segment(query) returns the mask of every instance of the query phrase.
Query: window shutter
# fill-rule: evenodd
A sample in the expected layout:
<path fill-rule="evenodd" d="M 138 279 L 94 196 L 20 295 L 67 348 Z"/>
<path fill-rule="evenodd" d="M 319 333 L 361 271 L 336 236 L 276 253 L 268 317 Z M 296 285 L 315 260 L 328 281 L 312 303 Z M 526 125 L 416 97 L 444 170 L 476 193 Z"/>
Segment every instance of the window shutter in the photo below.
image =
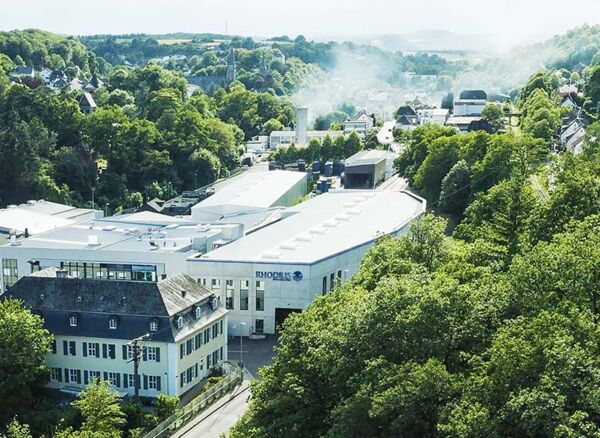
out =
<path fill-rule="evenodd" d="M 80 384 L 81 384 L 81 370 L 77 370 L 77 383 Z"/>
<path fill-rule="evenodd" d="M 87 357 L 87 342 L 83 342 L 83 356 L 86 357 Z"/>
<path fill-rule="evenodd" d="M 118 373 L 116 375 L 117 380 L 116 378 L 116 385 L 117 387 L 121 387 L 121 375 L 122 374 Z"/>
<path fill-rule="evenodd" d="M 128 374 L 124 373 L 123 374 L 123 386 L 124 388 L 128 388 Z"/>
<path fill-rule="evenodd" d="M 195 367 L 195 376 L 197 379 L 198 375 L 198 365 L 196 362 Z"/>
<path fill-rule="evenodd" d="M 70 341 L 70 343 L 73 348 L 72 347 L 73 353 L 74 357 L 76 354 L 76 342 L 74 341 Z"/>
<path fill-rule="evenodd" d="M 144 374 L 143 377 L 143 389 L 146 390 L 148 389 L 148 379 L 147 375 Z"/>
<path fill-rule="evenodd" d="M 108 374 L 106 371 L 104 372 L 103 373 L 104 380 L 108 380 Z"/>
<path fill-rule="evenodd" d="M 180 376 L 180 387 L 183 387 L 184 386 L 184 382 L 183 384 L 184 380 L 183 379 L 184 373 L 181 373 Z"/>
<path fill-rule="evenodd" d="M 58 381 L 61 382 L 62 382 L 63 378 L 62 377 L 62 371 L 59 367 L 58 369 L 59 370 L 58 375 Z"/>
<path fill-rule="evenodd" d="M 122 352 L 123 360 L 127 360 L 127 345 L 123 345 L 122 348 Z"/>
<path fill-rule="evenodd" d="M 99 345 L 101 344 L 97 343 L 95 344 L 96 348 L 96 357 L 99 358 L 100 356 L 100 349 Z"/>
<path fill-rule="evenodd" d="M 52 340 L 52 353 L 55 354 L 57 353 L 57 349 L 56 340 Z"/>
<path fill-rule="evenodd" d="M 107 344 L 102 344 L 102 356 L 103 358 L 107 358 L 108 354 L 107 353 Z"/>
<path fill-rule="evenodd" d="M 89 381 L 89 377 L 88 372 L 87 370 L 84 370 L 84 384 L 87 385 L 88 385 Z"/>
<path fill-rule="evenodd" d="M 65 383 L 68 383 L 69 381 L 69 369 L 67 368 L 64 369 Z"/>
<path fill-rule="evenodd" d="M 147 347 L 142 347 L 143 357 L 143 361 L 147 361 Z"/>
<path fill-rule="evenodd" d="M 160 362 L 160 347 L 156 347 L 156 362 Z"/>
<path fill-rule="evenodd" d="M 63 342 L 63 351 L 64 355 L 68 355 L 68 343 L 65 339 Z"/>
<path fill-rule="evenodd" d="M 181 345 L 180 343 L 180 359 L 183 359 L 184 355 L 184 350 L 185 346 L 183 342 Z"/>
<path fill-rule="evenodd" d="M 160 391 L 161 391 L 161 376 L 157 376 L 157 390 Z"/>

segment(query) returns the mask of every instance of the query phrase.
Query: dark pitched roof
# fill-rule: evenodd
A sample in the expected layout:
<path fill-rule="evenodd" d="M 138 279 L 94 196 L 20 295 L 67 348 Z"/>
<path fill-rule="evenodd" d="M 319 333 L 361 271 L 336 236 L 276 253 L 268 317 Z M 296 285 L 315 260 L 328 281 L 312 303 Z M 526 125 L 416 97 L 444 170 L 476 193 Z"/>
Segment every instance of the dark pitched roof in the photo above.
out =
<path fill-rule="evenodd" d="M 460 100 L 487 100 L 487 94 L 485 91 L 481 90 L 465 90 L 460 93 Z"/>
<path fill-rule="evenodd" d="M 412 107 L 408 105 L 404 105 L 399 108 L 398 109 L 396 113 L 397 117 L 404 116 L 415 116 L 417 115 L 415 111 Z"/>
<path fill-rule="evenodd" d="M 52 334 L 70 336 L 81 336 L 116 339 L 131 339 L 149 332 L 150 322 L 158 322 L 158 331 L 151 332 L 152 340 L 172 342 L 183 338 L 219 318 L 228 311 L 220 306 L 214 311 L 212 305 L 213 293 L 196 282 L 190 276 L 178 274 L 158 282 L 147 282 L 66 278 L 57 278 L 58 268 L 49 268 L 22 278 L 3 295 L 0 299 L 17 298 L 24 301 L 25 305 L 44 318 L 44 325 Z M 112 317 L 118 320 L 116 329 L 109 329 L 109 321 Z M 73 314 L 78 317 L 77 326 L 71 326 L 68 321 Z M 194 314 L 196 307 L 201 307 L 201 318 L 197 319 Z M 181 316 L 183 320 L 183 327 L 179 330 L 176 321 Z"/>
<path fill-rule="evenodd" d="M 66 278 L 58 278 L 56 268 L 49 268 L 34 274 L 23 277 L 9 290 L 8 294 L 24 301 L 28 307 L 43 310 L 54 310 L 74 312 L 90 312 L 120 315 L 172 316 L 210 297 L 212 293 L 185 274 L 178 274 L 156 282 Z"/>
<path fill-rule="evenodd" d="M 80 106 L 92 108 L 96 108 L 97 106 L 93 98 L 89 92 L 85 91 L 81 97 L 79 102 Z"/>
<path fill-rule="evenodd" d="M 414 123 L 404 115 L 401 116 L 397 118 L 397 122 L 402 125 L 413 125 Z"/>

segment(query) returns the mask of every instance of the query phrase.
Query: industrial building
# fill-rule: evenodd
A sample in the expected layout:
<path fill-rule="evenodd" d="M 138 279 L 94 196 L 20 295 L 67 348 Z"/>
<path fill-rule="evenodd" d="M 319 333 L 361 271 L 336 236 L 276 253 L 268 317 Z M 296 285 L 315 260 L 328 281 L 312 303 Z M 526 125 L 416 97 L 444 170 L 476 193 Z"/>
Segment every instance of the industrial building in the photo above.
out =
<path fill-rule="evenodd" d="M 344 135 L 344 131 L 324 130 L 308 130 L 308 108 L 299 106 L 296 110 L 296 127 L 294 131 L 289 128 L 279 131 L 272 131 L 269 136 L 269 149 L 273 150 L 293 144 L 297 146 L 307 146 L 313 138 L 322 141 L 328 136 L 335 140 L 336 137 Z"/>
<path fill-rule="evenodd" d="M 191 212 L 191 220 L 205 222 L 216 222 L 228 219 L 235 222 L 238 217 L 252 213 L 264 213 L 275 207 L 287 207 L 307 193 L 307 174 L 303 172 L 262 169 L 258 168 L 243 173 L 215 187 L 215 193 L 211 196 L 192 207 Z"/>
<path fill-rule="evenodd" d="M 0 242 L 3 236 L 6 240 L 10 234 L 17 235 L 34 235 L 48 231 L 68 225 L 95 219 L 100 219 L 103 215 L 102 211 L 90 209 L 78 208 L 62 204 L 41 200 L 31 200 L 19 205 L 11 205 L 4 209 L 0 209 Z"/>
<path fill-rule="evenodd" d="M 363 150 L 350 157 L 345 161 L 344 182 L 345 189 L 372 189 L 391 176 L 394 172 L 394 161 L 398 156 L 398 154 L 382 150 Z"/>
<path fill-rule="evenodd" d="M 177 274 L 156 282 L 114 281 L 108 285 L 106 280 L 72 278 L 64 271 L 52 267 L 23 277 L 2 298 L 13 297 L 22 300 L 27 307 L 44 317 L 44 326 L 54 337 L 46 362 L 50 372 L 48 387 L 71 393 L 79 393 L 94 378 L 104 379 L 122 396 L 134 394 L 136 381 L 142 397 L 156 397 L 160 394 L 180 396 L 199 384 L 213 369 L 227 359 L 227 311 L 211 292 L 186 275 Z M 143 353 L 137 377 L 134 373 L 132 339 L 143 337 L 139 345 Z"/>
<path fill-rule="evenodd" d="M 178 273 L 187 272 L 186 260 L 191 254 L 204 253 L 243 236 L 243 227 L 238 224 L 209 225 L 149 212 L 143 212 L 68 225 L 26 238 L 15 239 L 0 247 L 0 258 L 2 262 L 2 290 L 7 290 L 21 277 L 48 267 L 56 267 L 66 270 L 68 274 L 76 278 L 90 278 L 112 280 L 156 281 Z"/>
<path fill-rule="evenodd" d="M 275 332 L 276 328 L 290 312 L 305 310 L 316 297 L 332 290 L 338 282 L 347 280 L 356 272 L 364 255 L 380 236 L 401 234 L 406 231 L 409 223 L 425 211 L 426 201 L 410 193 L 389 190 L 373 191 L 340 190 L 318 196 L 281 212 L 281 219 L 225 246 L 202 255 L 194 255 L 188 259 L 188 273 L 216 294 L 230 311 L 230 332 L 235 335 L 256 335 Z"/>

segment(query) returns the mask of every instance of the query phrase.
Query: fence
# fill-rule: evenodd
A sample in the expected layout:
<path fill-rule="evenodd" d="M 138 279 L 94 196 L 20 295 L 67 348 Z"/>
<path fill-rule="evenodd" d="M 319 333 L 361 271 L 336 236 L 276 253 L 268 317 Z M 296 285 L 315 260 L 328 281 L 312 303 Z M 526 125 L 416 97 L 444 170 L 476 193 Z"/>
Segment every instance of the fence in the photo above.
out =
<path fill-rule="evenodd" d="M 164 438 L 169 437 L 195 417 L 203 410 L 210 405 L 216 400 L 228 392 L 242 380 L 242 374 L 233 367 L 226 363 L 223 368 L 227 373 L 221 381 L 199 395 L 186 405 L 178 409 L 175 414 L 162 421 L 159 425 L 142 437 L 144 438 Z"/>

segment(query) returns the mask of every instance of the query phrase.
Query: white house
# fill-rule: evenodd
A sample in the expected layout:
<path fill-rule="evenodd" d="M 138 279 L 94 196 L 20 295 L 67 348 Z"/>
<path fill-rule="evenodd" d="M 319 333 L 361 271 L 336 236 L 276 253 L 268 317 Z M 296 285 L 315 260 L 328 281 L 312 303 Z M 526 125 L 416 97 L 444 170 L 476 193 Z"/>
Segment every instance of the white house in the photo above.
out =
<path fill-rule="evenodd" d="M 109 283 L 105 280 L 73 278 L 54 267 L 24 277 L 2 297 L 16 297 L 34 312 L 43 315 L 45 327 L 54 337 L 51 350 L 45 361 L 51 371 L 48 387 L 72 393 L 80 392 L 93 378 L 107 380 L 120 395 L 134 395 L 136 380 L 142 397 L 155 397 L 161 394 L 180 396 L 196 386 L 217 366 L 227 359 L 227 312 L 211 292 L 186 275 L 179 274 L 157 282 L 116 281 Z M 147 334 L 140 346 L 142 354 L 137 379 L 135 375 L 132 361 L 134 350 L 131 341 Z"/>
<path fill-rule="evenodd" d="M 363 109 L 356 114 L 354 118 L 348 118 L 344 123 L 344 135 L 348 135 L 352 132 L 357 132 L 361 139 L 365 139 L 368 131 L 374 127 L 374 115 L 370 115 Z"/>
<path fill-rule="evenodd" d="M 454 108 L 453 112 L 454 116 L 479 116 L 483 111 L 487 103 L 487 95 L 485 91 L 481 90 L 465 90 L 460 93 L 459 99 L 454 101 Z"/>

